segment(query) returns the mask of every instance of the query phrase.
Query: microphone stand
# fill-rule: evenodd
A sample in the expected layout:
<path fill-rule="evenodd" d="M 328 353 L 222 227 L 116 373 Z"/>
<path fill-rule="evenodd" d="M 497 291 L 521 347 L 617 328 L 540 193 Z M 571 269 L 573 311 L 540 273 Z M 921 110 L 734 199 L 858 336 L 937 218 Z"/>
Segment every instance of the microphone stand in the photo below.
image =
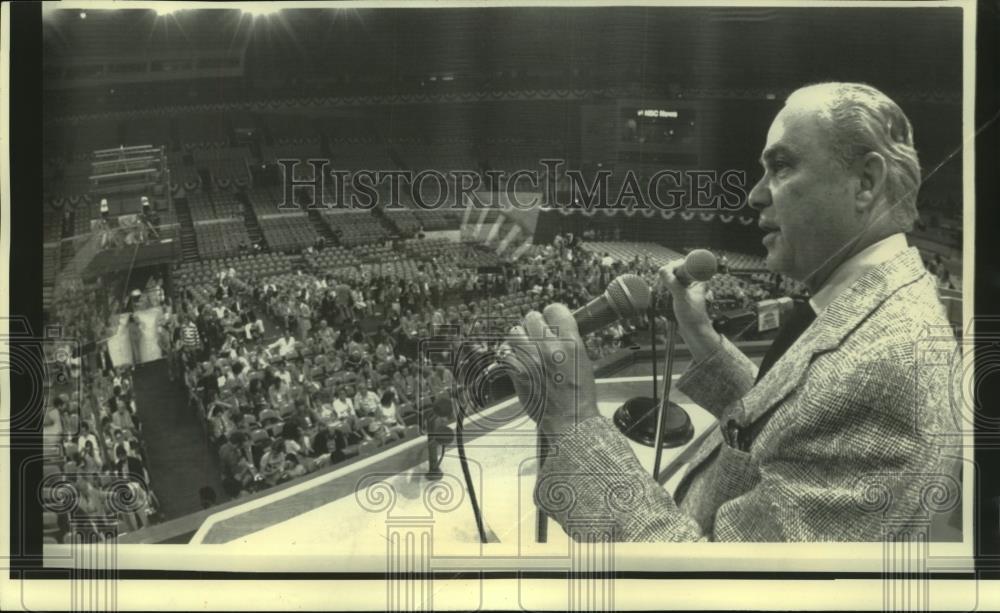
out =
<path fill-rule="evenodd" d="M 654 407 L 658 403 L 657 374 L 656 330 L 655 325 L 656 321 L 657 295 L 654 291 L 651 297 L 650 303 L 650 307 L 648 312 L 649 324 L 650 343 L 652 355 L 652 383 L 653 403 Z"/>
<path fill-rule="evenodd" d="M 543 509 L 539 507 L 536 514 L 536 543 L 547 543 L 548 516 Z M 540 428 L 538 428 L 537 437 L 537 463 L 538 467 L 536 474 L 540 475 L 546 453 L 547 453 L 547 446 L 545 436 Z"/>
<path fill-rule="evenodd" d="M 465 452 L 463 436 L 463 423 L 465 411 L 460 401 L 452 395 L 452 401 L 457 408 L 456 415 L 456 445 L 469 497 L 481 543 L 485 545 L 488 541 L 482 518 Z"/>
<path fill-rule="evenodd" d="M 652 475 L 654 480 L 658 480 L 661 463 L 664 437 L 666 430 L 666 423 L 671 404 L 669 400 L 672 382 L 673 357 L 675 348 L 677 324 L 671 313 L 667 320 L 667 332 L 666 363 L 663 384 L 663 401 L 658 419 L 654 444 L 655 456 Z M 655 373 L 654 375 L 654 387 L 655 385 Z"/>

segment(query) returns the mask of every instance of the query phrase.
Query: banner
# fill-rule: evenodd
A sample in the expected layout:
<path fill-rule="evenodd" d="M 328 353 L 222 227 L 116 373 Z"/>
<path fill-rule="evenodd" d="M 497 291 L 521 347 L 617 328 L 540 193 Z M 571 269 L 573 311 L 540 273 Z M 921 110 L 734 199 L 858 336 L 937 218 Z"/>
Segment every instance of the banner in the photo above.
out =
<path fill-rule="evenodd" d="M 128 313 L 118 314 L 118 326 L 114 335 L 107 340 L 108 348 L 112 363 L 116 366 L 140 364 L 161 359 L 163 356 L 157 341 L 157 322 L 162 310 L 161 306 L 148 309 L 135 311 L 134 315 L 139 323 L 134 343 L 132 337 L 132 332 L 128 324 Z"/>

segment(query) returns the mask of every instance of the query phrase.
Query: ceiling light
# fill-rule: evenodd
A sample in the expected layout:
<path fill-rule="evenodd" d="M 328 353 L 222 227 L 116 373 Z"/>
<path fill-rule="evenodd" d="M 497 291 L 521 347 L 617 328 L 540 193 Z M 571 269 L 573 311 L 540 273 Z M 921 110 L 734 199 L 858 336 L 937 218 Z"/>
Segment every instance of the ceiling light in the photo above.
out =
<path fill-rule="evenodd" d="M 175 6 L 165 5 L 167 6 L 160 6 L 153 9 L 157 17 L 161 17 L 166 16 L 177 13 L 185 9 Z"/>
<path fill-rule="evenodd" d="M 241 8 L 243 14 L 251 16 L 253 18 L 275 14 L 282 9 L 269 5 L 261 4 L 259 5 L 245 6 Z"/>

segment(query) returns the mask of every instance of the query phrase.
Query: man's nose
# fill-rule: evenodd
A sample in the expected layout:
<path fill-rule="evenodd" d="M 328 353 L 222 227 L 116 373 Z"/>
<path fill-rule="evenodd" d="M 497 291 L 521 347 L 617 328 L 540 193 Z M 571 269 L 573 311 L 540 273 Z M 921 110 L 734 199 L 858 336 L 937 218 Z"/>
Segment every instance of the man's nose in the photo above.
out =
<path fill-rule="evenodd" d="M 761 177 L 750 191 L 747 201 L 749 206 L 754 210 L 759 212 L 771 204 L 771 194 L 765 183 L 765 178 Z"/>

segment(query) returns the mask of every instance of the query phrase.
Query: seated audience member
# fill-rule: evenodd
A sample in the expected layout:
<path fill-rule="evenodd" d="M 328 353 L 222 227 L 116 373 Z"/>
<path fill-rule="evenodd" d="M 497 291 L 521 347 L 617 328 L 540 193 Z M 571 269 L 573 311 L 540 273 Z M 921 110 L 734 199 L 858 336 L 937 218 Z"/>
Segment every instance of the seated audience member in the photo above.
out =
<path fill-rule="evenodd" d="M 119 402 L 112 398 L 108 400 L 108 406 L 111 411 L 112 424 L 117 428 L 128 431 L 134 431 L 137 427 L 137 423 L 133 414 L 128 408 L 128 405 L 123 402 Z"/>
<path fill-rule="evenodd" d="M 90 427 L 89 422 L 83 421 L 80 424 L 80 431 L 76 441 L 77 450 L 83 450 L 88 443 L 95 449 L 99 449 L 97 437 L 90 431 Z"/>
<path fill-rule="evenodd" d="M 258 317 L 254 311 L 248 311 L 243 318 L 243 332 L 247 341 L 252 341 L 262 339 L 265 333 L 265 328 L 262 320 Z"/>
<path fill-rule="evenodd" d="M 276 439 L 264 453 L 260 460 L 260 473 L 264 481 L 268 485 L 274 485 L 280 482 L 283 478 L 284 474 L 285 442 L 280 439 Z"/>
<path fill-rule="evenodd" d="M 285 455 L 284 478 L 287 480 L 293 479 L 305 475 L 307 472 L 305 466 L 299 461 L 299 457 L 294 453 L 288 453 Z"/>
<path fill-rule="evenodd" d="M 226 442 L 220 446 L 218 453 L 222 470 L 223 479 L 232 478 L 244 485 L 253 480 L 255 472 L 251 460 L 249 439 L 243 432 L 232 432 Z"/>
<path fill-rule="evenodd" d="M 115 428 L 113 432 L 113 436 L 108 450 L 110 454 L 116 454 L 117 448 L 122 447 L 125 451 L 128 456 L 135 456 L 136 454 L 132 447 L 132 441 L 125 436 L 125 431 L 119 428 Z"/>
<path fill-rule="evenodd" d="M 432 378 L 432 392 L 436 394 L 450 391 L 454 384 L 454 377 L 450 369 L 443 364 L 439 364 L 434 367 Z"/>
<path fill-rule="evenodd" d="M 229 435 L 237 431 L 237 427 L 230 416 L 230 408 L 226 405 L 217 401 L 210 406 L 208 418 L 210 423 L 211 437 L 211 443 L 214 445 L 222 445 Z"/>
<path fill-rule="evenodd" d="M 66 402 L 61 398 L 56 398 L 51 407 L 46 412 L 43 427 L 43 434 L 48 439 L 54 439 L 62 437 L 64 432 L 70 435 L 74 432 L 64 428 L 64 421 L 63 414 L 66 410 Z"/>
<path fill-rule="evenodd" d="M 94 522 L 102 523 L 111 515 L 108 506 L 108 498 L 90 479 L 79 479 L 76 483 L 76 504 L 74 509 L 71 513 L 73 526 L 75 531 L 88 530 L 99 539 L 103 540 L 103 530 L 98 529 Z"/>
<path fill-rule="evenodd" d="M 360 376 L 368 376 L 371 365 L 369 361 L 362 350 L 357 348 L 347 354 L 349 355 L 344 363 L 344 368 L 349 371 Z"/>
<path fill-rule="evenodd" d="M 141 460 L 129 455 L 122 446 L 118 446 L 115 451 L 116 463 L 115 461 L 114 473 L 121 478 L 145 484 L 148 482 L 148 476 L 145 468 Z"/>
<path fill-rule="evenodd" d="M 278 379 L 277 383 L 270 388 L 269 395 L 269 400 L 270 406 L 281 414 L 283 414 L 291 410 L 292 406 L 291 391 L 289 384 L 283 379 Z"/>
<path fill-rule="evenodd" d="M 332 404 L 335 413 L 338 419 L 334 422 L 330 422 L 331 426 L 341 429 L 345 435 L 352 435 L 357 434 L 357 416 L 353 402 L 348 396 L 346 386 L 342 385 L 337 388 L 336 397 Z"/>
<path fill-rule="evenodd" d="M 356 412 L 359 417 L 369 417 L 377 415 L 379 411 L 379 398 L 377 394 L 369 389 L 368 380 L 360 380 L 357 393 L 354 398 L 354 407 Z"/>
<path fill-rule="evenodd" d="M 401 439 L 405 437 L 405 428 L 401 412 L 397 404 L 394 391 L 390 389 L 384 392 L 380 401 L 380 410 L 381 424 L 390 435 L 394 435 Z"/>
<path fill-rule="evenodd" d="M 87 439 L 80 451 L 81 462 L 80 463 L 82 471 L 88 474 L 97 474 L 101 469 L 102 463 L 99 458 L 99 453 L 92 440 Z"/>
<path fill-rule="evenodd" d="M 287 329 L 284 335 L 274 342 L 267 346 L 268 353 L 275 353 L 281 357 L 285 357 L 295 352 L 297 342 L 291 329 Z"/>
<path fill-rule="evenodd" d="M 315 457 L 321 457 L 331 453 L 335 445 L 335 430 L 331 427 L 324 423 L 318 426 L 317 431 L 312 441 L 312 449 Z"/>

